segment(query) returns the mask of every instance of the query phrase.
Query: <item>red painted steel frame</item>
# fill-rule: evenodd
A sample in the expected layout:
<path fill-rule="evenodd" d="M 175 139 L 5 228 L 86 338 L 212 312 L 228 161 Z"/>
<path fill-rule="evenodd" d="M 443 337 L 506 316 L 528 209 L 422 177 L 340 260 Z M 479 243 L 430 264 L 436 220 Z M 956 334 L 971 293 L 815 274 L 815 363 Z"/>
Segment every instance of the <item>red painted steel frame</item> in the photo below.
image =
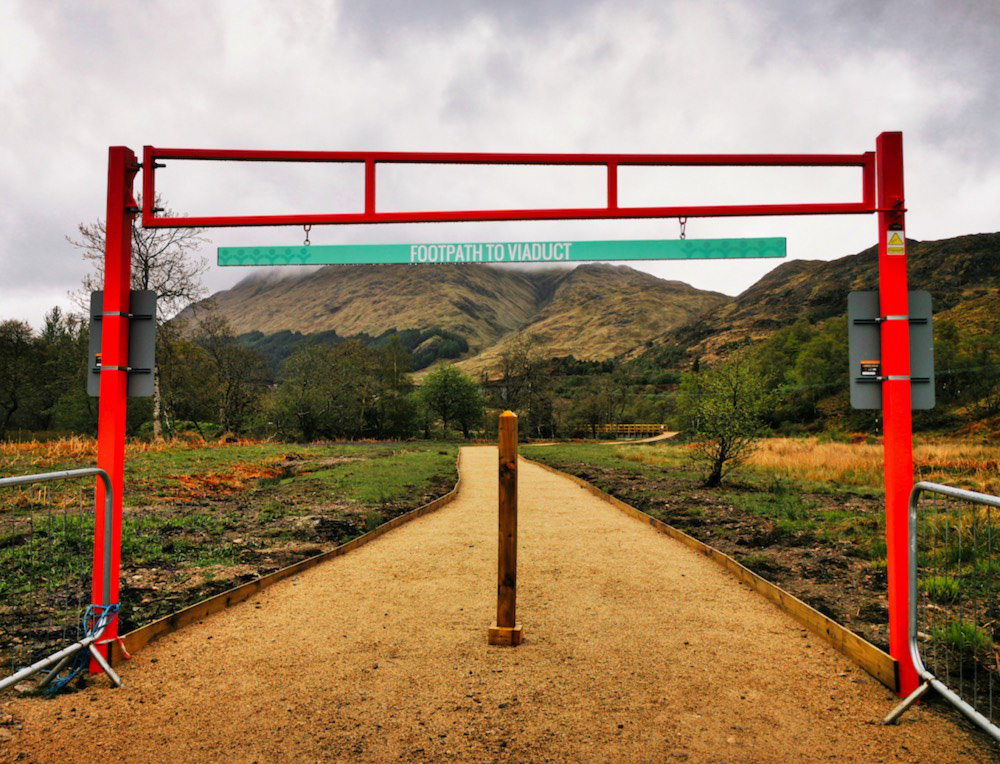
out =
<path fill-rule="evenodd" d="M 261 151 L 144 148 L 143 225 L 150 227 L 213 227 L 320 224 L 735 216 L 878 213 L 881 315 L 908 316 L 905 255 L 888 253 L 888 231 L 904 224 L 902 134 L 881 133 L 875 151 L 856 155 L 727 155 L 519 154 Z M 362 163 L 364 167 L 364 212 L 336 214 L 217 217 L 157 217 L 154 205 L 156 160 L 171 160 Z M 607 170 L 607 203 L 599 208 L 471 211 L 377 212 L 376 207 L 376 166 L 380 164 L 604 166 Z M 679 207 L 619 207 L 618 202 L 618 168 L 624 166 L 687 166 L 860 167 L 862 171 L 862 201 L 846 203 Z M 890 622 L 890 654 L 900 663 L 900 692 L 905 695 L 918 685 L 908 649 L 908 553 L 906 527 L 907 499 L 913 483 L 913 469 L 909 374 L 909 324 L 905 319 L 882 322 L 883 370 L 888 379 L 883 384 L 885 475 Z M 127 367 L 127 319 L 109 314 L 128 313 L 131 237 L 133 215 L 132 184 L 137 168 L 134 154 L 124 147 L 110 148 L 103 348 L 105 366 Z M 107 370 L 101 376 L 98 465 L 108 472 L 116 488 L 112 572 L 112 602 L 118 602 L 118 588 L 126 397 L 126 373 Z M 93 602 L 100 603 L 103 498 L 98 487 Z"/>
<path fill-rule="evenodd" d="M 109 153 L 104 296 L 102 326 L 102 367 L 100 385 L 97 466 L 108 473 L 113 488 L 110 602 L 103 602 L 104 538 L 104 489 L 102 481 L 97 481 L 92 603 L 105 605 L 119 603 L 120 561 L 124 475 L 129 313 L 132 240 L 133 223 L 137 209 L 132 190 L 134 178 L 139 169 L 135 154 L 126 147 L 110 147 Z M 118 620 L 114 619 L 105 632 L 104 641 L 118 637 Z M 110 644 L 99 647 L 110 662 L 111 656 Z M 93 661 L 90 672 L 101 671 Z"/>
<path fill-rule="evenodd" d="M 689 155 L 450 153 L 397 152 L 329 152 L 170 149 L 146 146 L 144 150 L 143 197 L 143 225 L 147 227 L 208 227 L 494 221 L 798 215 L 831 214 L 865 214 L 875 212 L 875 156 L 873 152 L 856 155 Z M 157 217 L 154 210 L 156 169 L 163 166 L 157 160 L 340 163 L 364 164 L 364 212 L 351 213 L 248 216 Z M 600 166 L 607 169 L 607 201 L 604 207 L 503 210 L 380 212 L 376 210 L 376 169 L 379 164 Z M 618 202 L 618 168 L 624 166 L 831 167 L 859 167 L 862 171 L 862 201 L 836 203 L 663 207 L 619 207 Z"/>
<path fill-rule="evenodd" d="M 908 650 L 909 610 L 909 587 L 908 502 L 913 483 L 912 427 L 909 344 L 907 257 L 904 250 L 902 254 L 890 254 L 888 247 L 890 231 L 895 229 L 905 240 L 905 223 L 902 139 L 901 133 L 884 133 L 877 138 L 879 269 L 880 315 L 902 318 L 881 322 L 882 373 L 885 379 L 882 383 L 888 589 L 890 653 L 899 663 L 899 692 L 905 697 L 918 687 L 919 679 Z"/>

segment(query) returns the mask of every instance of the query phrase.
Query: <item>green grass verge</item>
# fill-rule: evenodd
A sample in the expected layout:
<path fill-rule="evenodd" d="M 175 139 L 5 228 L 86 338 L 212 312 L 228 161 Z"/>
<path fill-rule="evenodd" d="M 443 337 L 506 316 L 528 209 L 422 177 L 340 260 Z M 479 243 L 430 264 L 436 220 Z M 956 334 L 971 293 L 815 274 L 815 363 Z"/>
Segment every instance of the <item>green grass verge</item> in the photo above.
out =
<path fill-rule="evenodd" d="M 287 564 L 332 543 L 343 543 L 452 489 L 456 479 L 457 445 L 434 443 L 322 445 L 270 444 L 207 445 L 198 449 L 186 444 L 135 455 L 128 463 L 122 541 L 123 599 L 128 617 L 140 603 L 130 600 L 132 586 L 145 586 L 146 610 L 175 609 L 186 604 L 183 581 L 199 568 L 205 581 L 224 575 L 219 570 L 246 563 L 252 569 Z M 0 597 L 6 609 L 0 613 L 0 633 L 22 634 L 25 645 L 35 638 L 32 623 L 7 623 L 5 613 L 18 620 L 18 613 L 59 613 L 88 596 L 94 529 L 92 499 L 64 509 L 52 505 L 58 494 L 49 493 L 0 514 Z M 214 479 L 243 474 L 243 482 L 213 494 Z M 162 612 L 137 613 L 131 627 Z M 197 600 L 205 593 L 200 589 L 189 594 Z M 9 647 L 0 638 L 0 654 Z"/>
<path fill-rule="evenodd" d="M 422 495 L 445 476 L 454 476 L 457 447 L 449 445 L 427 447 L 407 445 L 403 447 L 373 452 L 343 455 L 348 459 L 356 457 L 356 461 L 346 461 L 310 470 L 292 480 L 282 481 L 283 486 L 293 483 L 303 490 L 327 492 L 347 500 L 370 506 L 377 506 L 394 503 Z"/>
<path fill-rule="evenodd" d="M 628 492 L 618 494 L 623 499 L 648 506 L 654 515 L 664 499 L 674 503 L 669 521 L 686 529 L 684 518 L 697 518 L 697 528 L 711 522 L 709 514 L 696 506 L 688 510 L 675 505 L 686 497 L 726 506 L 748 516 L 759 517 L 771 522 L 778 536 L 807 536 L 823 543 L 836 544 L 849 541 L 855 555 L 872 561 L 879 568 L 885 557 L 884 522 L 879 512 L 866 512 L 842 506 L 846 500 L 875 500 L 877 495 L 871 488 L 820 483 L 776 475 L 766 470 L 746 466 L 726 480 L 720 490 L 703 489 L 701 468 L 692 461 L 689 450 L 684 445 L 665 443 L 636 446 L 610 446 L 587 443 L 573 443 L 550 446 L 525 446 L 521 452 L 527 457 L 585 478 L 614 493 L 617 486 Z M 724 530 L 713 527 L 716 537 Z"/>

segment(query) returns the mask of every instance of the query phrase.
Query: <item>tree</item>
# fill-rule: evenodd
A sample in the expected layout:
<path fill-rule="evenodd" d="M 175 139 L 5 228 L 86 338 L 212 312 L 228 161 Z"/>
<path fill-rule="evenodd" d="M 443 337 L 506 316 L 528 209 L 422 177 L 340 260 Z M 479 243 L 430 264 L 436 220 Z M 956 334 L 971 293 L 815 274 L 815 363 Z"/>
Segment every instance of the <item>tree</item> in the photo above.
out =
<path fill-rule="evenodd" d="M 211 361 L 215 379 L 205 380 L 206 384 L 214 384 L 220 426 L 225 431 L 240 432 L 245 428 L 250 416 L 257 408 L 261 397 L 269 382 L 270 376 L 266 362 L 261 354 L 241 344 L 226 320 L 218 316 L 212 315 L 201 321 L 197 327 L 195 343 L 205 351 Z"/>
<path fill-rule="evenodd" d="M 695 459 L 707 469 L 704 487 L 718 487 L 725 476 L 745 461 L 752 453 L 764 429 L 764 417 L 771 405 L 771 396 L 767 393 L 765 375 L 745 356 L 736 356 L 731 361 L 684 376 L 681 386 L 681 405 L 686 427 L 697 439 L 694 453 Z"/>
<path fill-rule="evenodd" d="M 447 436 L 449 422 L 458 422 L 462 428 L 464 437 L 469 438 L 472 426 L 483 419 L 484 403 L 481 389 L 477 383 L 454 366 L 440 362 L 425 378 L 420 389 L 420 395 L 429 410 L 438 415 L 442 419 L 444 435 Z"/>
<path fill-rule="evenodd" d="M 7 320 L 0 323 L 0 439 L 5 438 L 9 427 L 16 414 L 24 408 L 35 393 L 41 377 L 37 345 L 30 326 L 23 321 Z"/>
<path fill-rule="evenodd" d="M 414 385 L 408 373 L 412 365 L 412 357 L 395 335 L 386 346 L 375 351 L 375 399 L 369 413 L 375 436 L 380 439 L 388 435 L 403 437 L 411 436 L 417 429 L 417 406 L 412 392 Z"/>
<path fill-rule="evenodd" d="M 59 307 L 55 307 L 44 317 L 44 325 L 38 337 L 39 350 L 42 356 L 43 372 L 43 382 L 39 385 L 42 398 L 40 416 L 42 429 L 71 430 L 77 432 L 95 432 L 97 424 L 96 400 L 88 395 L 86 389 L 88 376 L 90 372 L 88 352 L 89 340 L 88 322 L 78 316 L 65 314 Z"/>
<path fill-rule="evenodd" d="M 208 243 L 203 229 L 173 228 L 144 228 L 136 217 L 132 230 L 131 288 L 135 290 L 151 290 L 157 292 L 159 313 L 165 318 L 171 317 L 181 309 L 207 293 L 200 280 L 207 267 L 207 260 L 196 255 L 202 245 Z M 90 292 L 103 289 L 104 278 L 106 223 L 100 219 L 94 222 L 78 224 L 78 238 L 66 237 L 68 242 L 82 251 L 83 259 L 93 264 L 93 272 L 85 276 L 80 290 L 72 294 L 75 300 L 84 310 L 89 310 Z M 170 217 L 175 213 L 165 208 L 160 217 Z M 157 208 L 165 205 L 158 195 L 155 201 Z M 139 196 L 138 205 L 143 204 Z"/>
<path fill-rule="evenodd" d="M 844 405 L 849 405 L 849 386 L 844 384 L 844 370 L 849 367 L 847 338 L 848 332 L 846 317 L 840 317 L 827 322 L 811 337 L 801 344 L 797 356 L 794 360 L 790 378 L 797 389 L 797 394 L 809 418 L 814 419 L 820 417 L 819 401 L 832 396 L 840 396 Z"/>
<path fill-rule="evenodd" d="M 590 428 L 592 437 L 596 440 L 598 435 L 597 430 L 598 426 L 606 423 L 606 417 L 609 406 L 606 400 L 605 390 L 602 384 L 597 380 L 592 379 L 588 382 L 587 386 L 575 396 L 571 408 L 571 416 L 573 420 Z"/>
<path fill-rule="evenodd" d="M 334 346 L 313 342 L 298 348 L 281 367 L 280 382 L 271 399 L 270 409 L 280 430 L 310 442 L 319 437 L 357 437 L 363 434 L 367 419 L 374 415 L 377 389 L 374 354 L 353 340 Z"/>
<path fill-rule="evenodd" d="M 159 327 L 157 339 L 162 432 L 173 436 L 180 428 L 192 428 L 205 438 L 203 423 L 214 422 L 218 414 L 218 382 L 215 363 L 206 350 L 185 336 L 186 323 L 175 320 Z"/>
<path fill-rule="evenodd" d="M 158 298 L 157 320 L 161 323 L 172 317 L 180 310 L 205 295 L 207 291 L 200 280 L 207 267 L 207 261 L 197 255 L 199 248 L 207 242 L 202 229 L 177 228 L 144 228 L 136 218 L 132 228 L 131 284 L 132 290 L 150 290 L 156 292 Z M 106 222 L 100 219 L 94 222 L 78 224 L 78 238 L 66 237 L 68 242 L 82 251 L 82 257 L 93 265 L 93 271 L 84 277 L 81 288 L 70 295 L 80 307 L 89 312 L 91 292 L 103 289 L 104 277 L 106 234 Z M 161 427 L 159 380 L 159 371 L 157 367 L 154 371 L 154 397 L 153 406 L 154 434 L 159 436 Z M 158 195 L 155 200 L 156 207 L 166 207 Z M 174 213 L 165 208 L 160 215 L 168 217 Z M 141 195 L 137 201 L 141 207 Z"/>
<path fill-rule="evenodd" d="M 537 436 L 554 435 L 552 377 L 548 369 L 548 362 L 536 348 L 532 339 L 521 336 L 508 343 L 500 355 L 499 401 L 502 406 L 519 414 L 519 425 Z"/>
<path fill-rule="evenodd" d="M 963 407 L 966 418 L 974 422 L 1000 414 L 1000 374 L 996 373 L 1000 365 L 1000 339 L 989 333 L 977 333 L 960 326 L 953 321 L 941 320 L 935 326 L 935 357 L 937 397 L 939 405 L 950 404 L 956 408 Z"/>

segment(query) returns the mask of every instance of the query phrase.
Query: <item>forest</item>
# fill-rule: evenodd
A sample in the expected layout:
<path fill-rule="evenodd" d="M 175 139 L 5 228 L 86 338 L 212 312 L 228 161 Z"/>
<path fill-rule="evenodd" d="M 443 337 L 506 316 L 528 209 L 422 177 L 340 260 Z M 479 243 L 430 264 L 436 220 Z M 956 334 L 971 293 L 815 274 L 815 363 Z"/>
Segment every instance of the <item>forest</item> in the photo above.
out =
<path fill-rule="evenodd" d="M 769 403 L 761 415 L 774 434 L 838 432 L 878 433 L 878 412 L 853 410 L 849 403 L 846 317 L 837 317 L 815 326 L 803 320 L 779 329 L 764 341 L 728 349 L 726 360 L 689 359 L 682 348 L 662 344 L 631 360 L 581 361 L 572 357 L 544 358 L 526 342 L 514 343 L 501 355 L 497 368 L 474 379 L 443 360 L 414 377 L 427 361 L 411 352 L 428 337 L 447 334 L 436 330 L 388 333 L 380 338 L 342 338 L 334 334 L 286 339 L 279 352 L 266 352 L 256 335 L 237 336 L 225 321 L 209 312 L 195 322 L 166 322 L 157 329 L 157 395 L 129 401 L 129 431 L 132 436 L 195 434 L 208 438 L 227 434 L 295 440 L 432 438 L 460 434 L 467 438 L 491 433 L 497 413 L 508 408 L 519 414 L 524 436 L 538 438 L 596 436 L 599 425 L 636 422 L 661 423 L 683 430 L 698 376 L 706 369 L 740 363 L 757 377 Z M 84 318 L 52 308 L 38 332 L 21 320 L 0 321 L 0 440 L 96 433 L 97 399 L 87 396 L 88 326 Z M 970 432 L 985 431 L 1000 413 L 1000 338 L 971 333 L 946 320 L 935 323 L 936 408 L 913 414 L 917 431 Z M 459 346 L 457 339 L 446 337 L 449 357 Z"/>

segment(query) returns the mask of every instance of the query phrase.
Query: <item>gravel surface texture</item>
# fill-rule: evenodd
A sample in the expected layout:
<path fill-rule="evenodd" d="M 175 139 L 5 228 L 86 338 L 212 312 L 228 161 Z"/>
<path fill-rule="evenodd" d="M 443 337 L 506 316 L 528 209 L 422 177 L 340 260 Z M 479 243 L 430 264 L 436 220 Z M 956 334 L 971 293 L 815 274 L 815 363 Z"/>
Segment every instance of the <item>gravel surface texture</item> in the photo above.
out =
<path fill-rule="evenodd" d="M 990 760 L 997 752 L 946 712 L 924 707 L 911 710 L 896 728 L 878 724 L 894 704 L 893 694 L 708 560 L 621 513 L 569 481 L 522 463 L 520 474 L 518 613 L 526 641 L 517 648 L 488 647 L 486 630 L 495 617 L 497 534 L 497 449 L 477 446 L 463 450 L 461 494 L 455 502 L 351 553 L 269 588 L 253 599 L 152 644 L 122 667 L 125 688 L 109 690 L 103 677 L 88 689 L 49 700 L 31 697 L 0 701 L 0 716 L 9 716 L 0 761 L 55 762 L 141 762 L 468 761 L 949 762 Z"/>

